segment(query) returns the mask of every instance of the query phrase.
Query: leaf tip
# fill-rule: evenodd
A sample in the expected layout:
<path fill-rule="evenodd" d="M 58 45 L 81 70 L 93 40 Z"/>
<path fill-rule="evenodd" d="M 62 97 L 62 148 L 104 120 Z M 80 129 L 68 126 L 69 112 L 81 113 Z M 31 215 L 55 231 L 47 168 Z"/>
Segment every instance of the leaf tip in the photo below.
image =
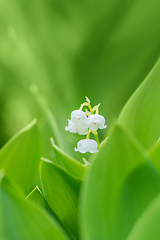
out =
<path fill-rule="evenodd" d="M 55 144 L 55 142 L 52 136 L 50 139 L 50 141 L 53 147 Z"/>

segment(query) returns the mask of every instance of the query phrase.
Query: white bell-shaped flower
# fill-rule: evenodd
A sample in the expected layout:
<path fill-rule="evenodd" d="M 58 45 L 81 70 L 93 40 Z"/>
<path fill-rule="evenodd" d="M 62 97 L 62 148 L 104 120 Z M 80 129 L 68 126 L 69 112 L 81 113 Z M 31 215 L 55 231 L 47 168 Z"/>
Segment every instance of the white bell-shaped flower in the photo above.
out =
<path fill-rule="evenodd" d="M 88 120 L 86 115 L 85 112 L 84 112 L 81 110 L 74 110 L 71 114 L 71 121 L 77 125 L 75 126 L 79 126 L 84 127 L 88 126 Z"/>
<path fill-rule="evenodd" d="M 79 151 L 80 153 L 84 153 L 88 152 L 92 153 L 96 153 L 98 150 L 97 151 L 98 146 L 97 142 L 95 140 L 91 139 L 82 139 L 84 140 L 80 140 L 77 144 L 77 148 L 75 148 L 75 151 Z"/>
<path fill-rule="evenodd" d="M 81 135 L 86 135 L 88 131 L 88 119 L 85 113 L 81 110 L 74 110 L 71 114 L 71 121 L 70 119 L 67 127 L 65 127 L 65 130 L 73 133 L 77 133 Z"/>
<path fill-rule="evenodd" d="M 88 119 L 88 125 L 90 130 L 97 130 L 99 127 L 99 129 L 103 129 L 107 127 L 107 125 L 105 125 L 105 118 L 101 115 L 97 114 L 93 114 L 89 116 Z"/>
<path fill-rule="evenodd" d="M 88 131 L 88 126 L 86 127 L 81 126 L 77 126 L 74 122 L 71 121 L 73 120 L 69 120 L 68 124 L 69 125 L 65 127 L 65 130 L 70 132 L 73 133 L 77 133 L 81 135 L 86 135 Z"/>

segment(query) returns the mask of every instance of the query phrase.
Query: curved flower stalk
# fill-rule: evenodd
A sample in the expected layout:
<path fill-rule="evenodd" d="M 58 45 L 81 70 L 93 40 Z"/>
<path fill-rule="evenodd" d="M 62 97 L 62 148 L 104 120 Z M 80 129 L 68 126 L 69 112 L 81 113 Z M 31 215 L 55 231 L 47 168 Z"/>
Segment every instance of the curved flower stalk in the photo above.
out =
<path fill-rule="evenodd" d="M 78 152 L 84 153 L 88 152 L 93 153 L 97 152 L 99 147 L 99 139 L 97 130 L 99 129 L 103 129 L 107 127 L 107 125 L 105 125 L 105 118 L 101 115 L 99 115 L 99 108 L 100 104 L 97 105 L 92 108 L 90 102 L 90 101 L 87 96 L 86 98 L 86 102 L 82 103 L 79 110 L 74 110 L 71 114 L 71 118 L 68 122 L 68 126 L 65 127 L 65 130 L 70 132 L 73 133 L 77 133 L 81 135 L 86 135 L 86 139 L 80 140 L 77 144 L 77 148 L 75 148 L 75 151 L 80 151 Z M 91 133 L 95 136 L 95 140 L 89 138 Z M 82 110 L 85 108 L 85 111 Z"/>

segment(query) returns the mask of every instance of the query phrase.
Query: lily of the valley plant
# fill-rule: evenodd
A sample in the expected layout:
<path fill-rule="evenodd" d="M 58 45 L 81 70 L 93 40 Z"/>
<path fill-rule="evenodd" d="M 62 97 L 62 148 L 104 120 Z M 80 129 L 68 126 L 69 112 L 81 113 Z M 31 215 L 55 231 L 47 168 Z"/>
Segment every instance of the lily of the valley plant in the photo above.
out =
<path fill-rule="evenodd" d="M 77 133 L 81 135 L 86 135 L 86 139 L 84 139 L 80 140 L 77 144 L 77 148 L 75 148 L 75 151 L 80 151 L 78 152 L 84 153 L 88 152 L 93 153 L 97 152 L 99 148 L 99 139 L 97 130 L 99 129 L 103 129 L 107 127 L 107 125 L 105 125 L 105 118 L 101 115 L 99 115 L 99 108 L 100 104 L 96 105 L 92 109 L 90 101 L 87 96 L 86 98 L 86 102 L 82 103 L 79 110 L 74 110 L 71 114 L 71 118 L 68 122 L 68 126 L 65 127 L 65 130 L 70 132 L 73 133 Z M 89 138 L 91 133 L 95 136 L 95 140 Z M 84 109 L 85 111 L 82 110 Z"/>

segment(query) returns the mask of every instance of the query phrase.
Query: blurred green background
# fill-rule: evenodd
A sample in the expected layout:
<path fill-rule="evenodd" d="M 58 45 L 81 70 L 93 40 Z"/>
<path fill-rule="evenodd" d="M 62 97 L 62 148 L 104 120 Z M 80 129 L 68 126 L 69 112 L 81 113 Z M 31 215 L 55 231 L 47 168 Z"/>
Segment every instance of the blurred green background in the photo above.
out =
<path fill-rule="evenodd" d="M 150 1 L 142 0 L 112 0 L 108 1 L 98 0 L 73 1 L 57 0 L 0 0 L 0 120 L 0 147 L 14 134 L 34 118 L 38 118 L 42 138 L 43 148 L 43 155 L 46 157 L 51 156 L 50 149 L 49 139 L 52 135 L 48 127 L 41 108 L 30 90 L 33 84 L 37 86 L 39 94 L 51 110 L 57 122 L 58 127 L 62 137 L 65 150 L 75 156 L 79 156 L 73 150 L 76 145 L 77 136 L 69 133 L 64 130 L 71 112 L 79 107 L 85 100 L 85 95 L 90 98 L 92 105 L 101 103 L 100 112 L 106 119 L 108 127 L 114 122 L 126 101 L 138 86 L 144 79 L 156 62 L 159 55 L 160 43 L 160 0 L 154 0 Z M 101 140 L 107 132 L 102 131 Z"/>

